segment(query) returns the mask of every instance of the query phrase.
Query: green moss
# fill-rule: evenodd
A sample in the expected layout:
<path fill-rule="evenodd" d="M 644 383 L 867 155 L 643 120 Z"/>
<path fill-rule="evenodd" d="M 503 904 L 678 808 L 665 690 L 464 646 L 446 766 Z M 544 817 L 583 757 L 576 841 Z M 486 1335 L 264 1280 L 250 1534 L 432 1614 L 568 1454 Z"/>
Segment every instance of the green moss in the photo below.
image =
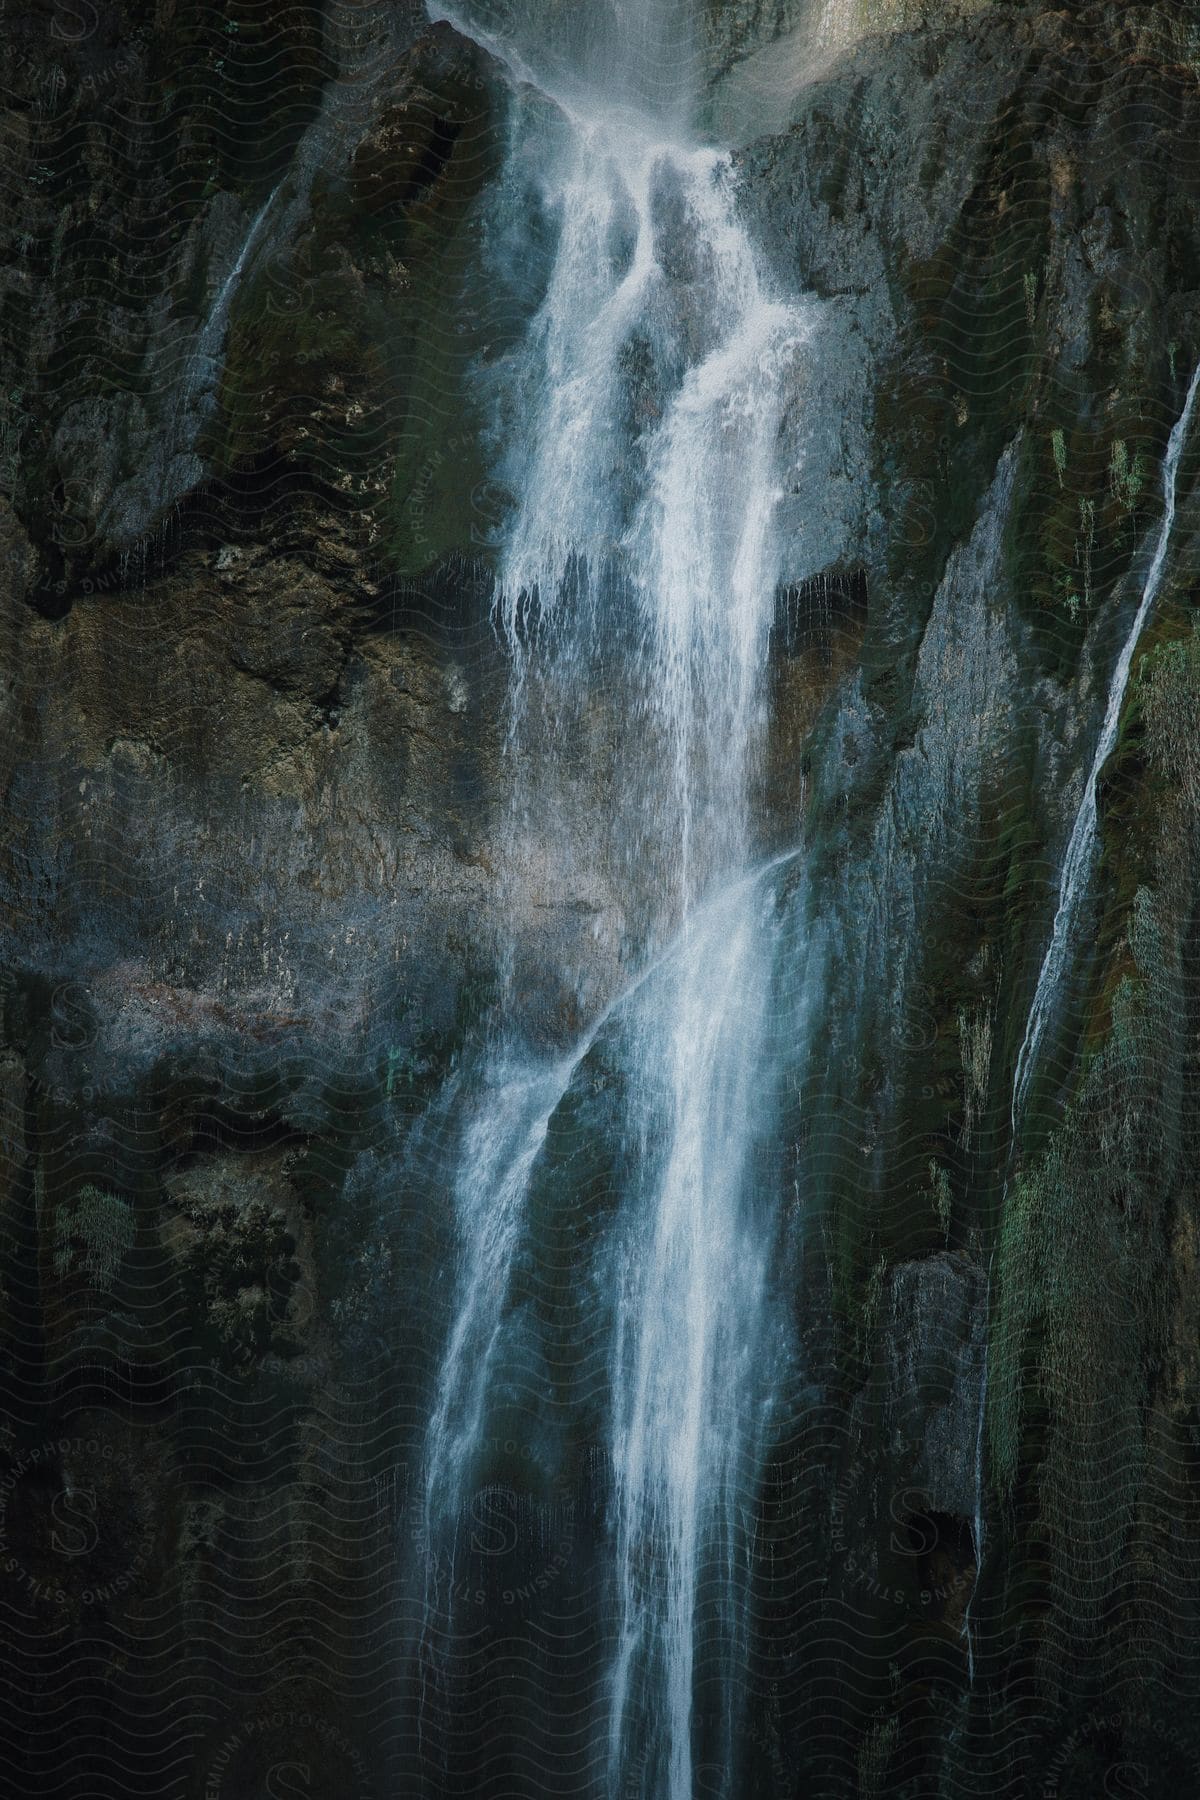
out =
<path fill-rule="evenodd" d="M 1031 332 L 1035 331 L 1037 319 L 1038 291 L 1039 285 L 1037 273 L 1031 270 L 1024 273 L 1023 282 L 1026 316 L 1027 322 Z"/>
<path fill-rule="evenodd" d="M 888 1772 L 900 1742 L 900 1722 L 893 1711 L 877 1715 L 860 1743 L 858 1758 L 858 1794 L 861 1800 L 878 1800 L 889 1791 Z"/>
<path fill-rule="evenodd" d="M 856 1335 L 858 1354 L 862 1359 L 870 1356 L 875 1336 L 881 1322 L 888 1269 L 888 1256 L 880 1250 L 872 1262 L 861 1290 L 857 1319 Z"/>
<path fill-rule="evenodd" d="M 97 1286 L 110 1289 L 134 1240 L 137 1228 L 132 1209 L 122 1197 L 88 1183 L 71 1200 L 56 1211 L 54 1229 L 54 1269 L 59 1276 L 81 1273 Z"/>
<path fill-rule="evenodd" d="M 1193 809 L 1200 809 L 1200 620 L 1193 619 L 1189 629 L 1154 646 L 1139 663 L 1131 694 L 1132 706 L 1138 706 L 1144 723 L 1145 749 L 1149 765 L 1158 778 L 1178 790 Z"/>
<path fill-rule="evenodd" d="M 1137 449 L 1131 461 L 1125 441 L 1117 439 L 1113 442 L 1110 466 L 1110 485 L 1117 501 L 1126 511 L 1132 511 L 1136 506 L 1146 486 L 1148 471 L 1147 459 L 1142 449 Z"/>
<path fill-rule="evenodd" d="M 1054 464 L 1061 488 L 1067 465 L 1067 455 L 1064 432 L 1061 427 L 1055 427 L 1051 433 L 1052 451 Z"/>
<path fill-rule="evenodd" d="M 945 1245 L 949 1242 L 953 1211 L 953 1198 L 948 1172 L 935 1160 L 931 1159 L 929 1163 L 929 1185 L 922 1196 L 926 1203 L 933 1208 Z"/>

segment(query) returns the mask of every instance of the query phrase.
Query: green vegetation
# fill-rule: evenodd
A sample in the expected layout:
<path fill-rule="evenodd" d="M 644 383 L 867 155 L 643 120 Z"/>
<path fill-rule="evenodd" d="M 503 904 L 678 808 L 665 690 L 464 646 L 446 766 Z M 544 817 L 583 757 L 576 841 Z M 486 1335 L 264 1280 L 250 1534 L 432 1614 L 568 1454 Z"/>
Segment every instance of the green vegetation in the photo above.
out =
<path fill-rule="evenodd" d="M 89 1183 L 55 1213 L 54 1268 L 59 1276 L 82 1272 L 98 1287 L 111 1288 L 127 1252 L 134 1242 L 136 1227 L 133 1211 L 123 1198 Z"/>
<path fill-rule="evenodd" d="M 1063 478 L 1067 465 L 1067 456 L 1064 433 L 1061 427 L 1055 427 L 1051 433 L 1054 465 L 1058 475 L 1060 488 L 1063 484 Z"/>
<path fill-rule="evenodd" d="M 879 1714 L 871 1724 L 862 1741 L 858 1758 L 858 1793 L 861 1800 L 877 1800 L 888 1791 L 887 1778 L 889 1768 L 900 1741 L 900 1723 L 894 1711 Z"/>
<path fill-rule="evenodd" d="M 1026 271 L 1023 281 L 1026 316 L 1028 325 L 1031 332 L 1035 329 L 1036 322 L 1038 295 L 1038 275 L 1033 271 Z"/>
<path fill-rule="evenodd" d="M 931 1158 L 929 1165 L 929 1187 L 926 1191 L 926 1200 L 933 1208 L 944 1243 L 948 1245 L 952 1220 L 953 1206 L 951 1185 L 947 1171 Z"/>
<path fill-rule="evenodd" d="M 872 1341 L 881 1321 L 888 1269 L 888 1259 L 886 1253 L 880 1251 L 876 1257 L 867 1276 L 859 1308 L 858 1327 L 858 1350 L 860 1357 L 868 1357 L 871 1352 Z"/>
<path fill-rule="evenodd" d="M 1138 690 L 1144 726 L 1146 753 L 1152 768 L 1181 795 L 1193 812 L 1200 812 L 1200 620 L 1194 620 L 1187 634 L 1158 644 L 1148 652 L 1138 667 Z"/>
<path fill-rule="evenodd" d="M 1128 511 L 1133 511 L 1145 487 L 1147 472 L 1146 461 L 1142 451 L 1137 451 L 1131 464 L 1127 447 L 1122 438 L 1113 442 L 1110 469 L 1110 485 L 1120 504 Z"/>

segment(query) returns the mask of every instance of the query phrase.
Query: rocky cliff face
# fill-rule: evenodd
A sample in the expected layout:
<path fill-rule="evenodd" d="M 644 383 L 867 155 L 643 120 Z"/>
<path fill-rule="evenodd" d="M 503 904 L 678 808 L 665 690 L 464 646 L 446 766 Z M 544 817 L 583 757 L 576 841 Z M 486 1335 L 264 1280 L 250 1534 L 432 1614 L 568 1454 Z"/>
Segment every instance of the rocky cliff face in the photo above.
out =
<path fill-rule="evenodd" d="M 395 1598 L 400 1557 L 422 1552 L 412 1493 L 413 1421 L 428 1401 L 451 1235 L 444 1151 L 459 1070 L 501 987 L 531 1043 L 568 1044 L 621 982 L 637 883 L 586 854 L 619 767 L 599 696 L 593 757 L 564 775 L 554 833 L 511 833 L 503 655 L 488 616 L 505 515 L 480 373 L 524 332 L 546 276 L 535 257 L 499 286 L 481 275 L 509 109 L 507 78 L 490 56 L 408 7 L 130 4 L 16 9 L 4 36 L 3 584 L 3 1326 L 9 1414 L 0 1514 L 14 1684 L 2 1720 L 14 1791 L 169 1794 L 440 1792 L 414 1760 Z M 763 845 L 808 844 L 790 915 L 812 1028 L 787 1078 L 795 1102 L 780 1159 L 802 1376 L 760 1503 L 765 1585 L 750 1754 L 755 1794 L 1091 1793 L 1142 1770 L 1145 1793 L 1189 1792 L 1200 1762 L 1187 1707 L 1200 1685 L 1194 956 L 1197 899 L 1196 644 L 1191 613 L 1200 447 L 1184 453 L 1172 557 L 1103 778 L 1095 900 L 1050 1069 L 1014 1132 L 1012 1080 L 1091 744 L 1161 511 L 1161 458 L 1200 349 L 1200 87 L 1188 20 L 1166 4 L 971 9 L 710 7 L 711 119 L 736 148 L 742 202 L 780 287 L 820 299 L 817 372 L 786 409 L 788 578 L 778 593 L 770 772 L 757 808 Z M 483 1690 L 473 1731 L 485 1745 L 509 1702 Z M 537 1785 L 517 1753 L 495 1779 Z M 568 1562 L 592 1528 L 575 1504 Z"/>

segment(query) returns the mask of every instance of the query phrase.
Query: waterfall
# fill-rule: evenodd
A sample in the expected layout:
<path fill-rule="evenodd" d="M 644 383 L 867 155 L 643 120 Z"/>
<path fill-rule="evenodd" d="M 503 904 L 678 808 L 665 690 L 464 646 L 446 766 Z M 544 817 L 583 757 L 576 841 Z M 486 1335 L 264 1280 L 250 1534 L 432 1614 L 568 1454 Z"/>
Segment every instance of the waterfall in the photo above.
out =
<path fill-rule="evenodd" d="M 1170 434 L 1162 470 L 1164 511 L 1141 599 L 1113 672 L 1103 722 L 1062 865 L 1057 906 L 1050 941 L 1043 959 L 1015 1071 L 1012 1108 L 1014 1138 L 1037 1060 L 1041 1040 L 1054 1011 L 1068 965 L 1076 917 L 1091 874 L 1097 832 L 1097 787 L 1100 774 L 1114 747 L 1134 654 L 1161 585 L 1176 515 L 1178 470 L 1200 385 L 1200 365 L 1192 376 L 1183 409 Z"/>
<path fill-rule="evenodd" d="M 228 328 L 231 306 L 247 266 L 258 247 L 282 184 L 278 183 L 271 191 L 267 199 L 252 220 L 235 260 L 217 293 L 207 319 L 198 335 L 189 361 L 181 398 L 186 411 L 200 394 L 211 392 L 215 384 Z"/>
<path fill-rule="evenodd" d="M 683 150 L 591 124 L 582 126 L 558 196 L 563 231 L 551 284 L 531 345 L 541 384 L 532 449 L 518 479 L 522 498 L 502 572 L 499 609 L 519 670 L 531 632 L 568 686 L 592 666 L 615 622 L 597 601 L 619 592 L 632 604 L 640 645 L 629 698 L 644 732 L 619 828 L 678 845 L 677 919 L 717 872 L 736 870 L 745 859 L 747 782 L 761 720 L 760 679 L 774 603 L 769 530 L 777 496 L 771 464 L 781 408 L 781 375 L 809 333 L 808 318 L 763 293 L 749 242 L 736 221 L 728 158 L 708 149 Z M 637 344 L 656 368 L 658 425 L 635 447 L 641 491 L 629 506 L 620 437 L 628 414 L 628 359 Z M 693 261 L 682 306 L 663 267 L 661 214 L 674 206 L 682 217 L 665 220 Z M 580 566 L 587 570 L 591 602 L 573 606 Z"/>
<path fill-rule="evenodd" d="M 624 1078 L 622 1176 L 592 1261 L 592 1279 L 607 1338 L 610 1581 L 614 1647 L 604 1691 L 606 1790 L 657 1800 L 692 1800 L 699 1691 L 710 1675 L 718 1697 L 703 1726 L 727 1767 L 759 1449 L 784 1325 L 770 1313 L 769 1220 L 754 1177 L 771 1097 L 773 894 L 755 857 L 752 799 L 765 724 L 764 675 L 776 584 L 777 438 L 817 314 L 770 293 L 738 215 L 731 158 L 689 138 L 678 82 L 660 97 L 680 6 L 623 3 L 594 10 L 575 46 L 514 44 L 488 21 L 441 13 L 504 59 L 519 83 L 511 187 L 536 163 L 538 200 L 556 235 L 542 304 L 495 380 L 507 429 L 500 472 L 515 501 L 496 583 L 495 620 L 511 664 L 512 841 L 553 829 L 555 766 L 582 742 L 597 683 L 624 728 L 612 805 L 594 825 L 594 854 L 651 895 L 629 957 L 649 966 L 564 1060 L 539 1065 L 499 1032 L 480 1108 L 465 1131 L 454 1189 L 459 1251 L 456 1294 L 426 1445 L 426 1528 L 449 1534 L 487 1429 L 491 1391 L 503 1381 L 506 1306 L 516 1257 L 528 1247 L 526 1201 L 553 1119 L 599 1029 Z"/>
<path fill-rule="evenodd" d="M 697 1607 L 701 1590 L 711 1590 L 707 1631 L 716 1642 L 726 1689 L 743 1632 L 737 1566 L 748 1535 L 742 1509 L 753 1505 L 757 1445 L 755 1423 L 770 1398 L 770 1339 L 764 1328 L 767 1236 L 755 1212 L 749 1165 L 760 1132 L 761 1084 L 766 1085 L 770 923 L 760 891 L 724 896 L 685 937 L 663 991 L 649 994 L 631 1035 L 645 1171 L 617 1251 L 618 1314 L 612 1373 L 619 1629 L 609 1726 L 609 1756 L 614 1782 L 639 1738 L 649 1792 L 689 1800 L 692 1793 L 692 1708 L 698 1644 Z M 720 1762 L 727 1768 L 730 1750 L 725 1737 Z"/>

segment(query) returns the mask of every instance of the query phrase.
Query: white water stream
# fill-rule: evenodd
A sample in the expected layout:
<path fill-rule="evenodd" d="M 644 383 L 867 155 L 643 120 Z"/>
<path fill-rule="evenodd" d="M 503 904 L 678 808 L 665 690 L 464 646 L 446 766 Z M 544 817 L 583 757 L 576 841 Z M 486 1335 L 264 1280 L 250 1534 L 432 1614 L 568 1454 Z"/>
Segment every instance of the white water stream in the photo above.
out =
<path fill-rule="evenodd" d="M 1164 511 L 1141 599 L 1113 672 L 1103 721 L 1062 865 L 1057 906 L 1050 940 L 1042 963 L 1014 1076 L 1012 1119 L 1014 1137 L 1037 1063 L 1041 1041 L 1058 1005 L 1063 981 L 1069 969 L 1077 917 L 1092 872 L 1097 832 L 1097 788 L 1100 774 L 1114 747 L 1135 652 L 1161 586 L 1176 516 L 1178 471 L 1200 386 L 1200 365 L 1192 377 L 1182 412 L 1170 433 L 1162 473 Z"/>
<path fill-rule="evenodd" d="M 733 1655 L 746 1582 L 738 1560 L 755 1499 L 756 1449 L 770 1395 L 771 1346 L 764 1344 L 767 1241 L 752 1181 L 768 1040 L 774 938 L 760 881 L 746 878 L 754 853 L 751 801 L 764 724 L 764 678 L 776 583 L 777 448 L 784 395 L 794 394 L 816 313 L 772 294 L 739 217 L 730 158 L 689 140 L 677 83 L 658 105 L 655 58 L 684 27 L 685 8 L 642 1 L 593 24 L 568 79 L 558 72 L 553 124 L 531 109 L 528 131 L 545 133 L 539 181 L 558 238 L 545 295 L 511 371 L 523 444 L 512 460 L 516 503 L 498 581 L 497 620 L 513 664 L 513 759 L 523 755 L 531 694 L 547 666 L 561 687 L 585 689 L 605 640 L 624 646 L 620 689 L 629 707 L 622 776 L 605 832 L 668 868 L 649 941 L 674 944 L 614 1011 L 614 1044 L 629 1081 L 624 1137 L 636 1150 L 600 1260 L 610 1315 L 611 1543 L 616 1646 L 609 1677 L 606 1746 L 609 1791 L 680 1800 L 693 1797 L 699 1607 Z M 455 1307 L 427 1444 L 426 1512 L 432 1528 L 452 1517 L 486 1420 L 513 1260 L 523 1240 L 525 1195 L 554 1111 L 595 1034 L 552 1068 L 513 1068 L 506 1050 L 465 1137 L 455 1199 L 461 1249 Z M 451 17 L 530 81 L 536 54 L 459 15 Z"/>

